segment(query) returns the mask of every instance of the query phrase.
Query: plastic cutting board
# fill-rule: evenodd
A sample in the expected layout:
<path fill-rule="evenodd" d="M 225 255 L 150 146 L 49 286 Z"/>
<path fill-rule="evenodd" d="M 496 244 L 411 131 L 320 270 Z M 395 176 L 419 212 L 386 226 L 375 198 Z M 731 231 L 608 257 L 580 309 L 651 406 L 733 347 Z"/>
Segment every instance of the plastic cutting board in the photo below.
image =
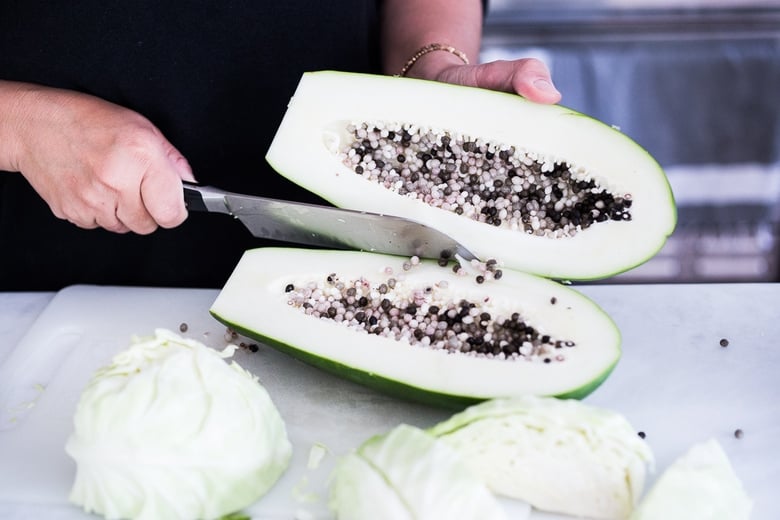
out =
<path fill-rule="evenodd" d="M 725 307 L 716 307 L 718 286 L 591 286 L 580 288 L 612 315 L 623 333 L 624 355 L 613 376 L 586 401 L 624 413 L 636 428 L 645 431 L 657 458 L 657 474 L 692 444 L 714 437 L 720 441 L 756 504 L 754 519 L 779 518 L 775 489 L 780 479 L 780 384 L 777 379 L 780 368 L 780 324 L 765 303 L 742 300 L 739 285 Z M 58 293 L 0 367 L 0 518 L 91 518 L 66 502 L 76 466 L 63 451 L 80 391 L 96 369 L 128 345 L 132 335 L 147 335 L 160 327 L 178 331 L 181 323 L 188 323 L 186 335 L 219 349 L 225 345 L 225 328 L 209 315 L 208 309 L 218 293 L 214 290 L 73 286 Z M 247 511 L 259 519 L 327 519 L 325 481 L 336 459 L 372 435 L 384 432 L 401 422 L 427 427 L 447 417 L 450 412 L 394 399 L 327 374 L 261 345 L 257 353 L 239 352 L 235 360 L 259 377 L 283 415 L 295 450 L 290 468 L 269 494 Z M 315 442 L 327 447 L 328 453 L 317 469 L 306 468 L 310 451 Z M 729 337 L 733 346 L 721 349 L 716 344 L 723 335 Z M 746 431 L 743 439 L 733 438 L 736 427 Z M 534 513 L 532 518 L 564 518 Z M 769 287 L 767 299 L 779 293 Z M 753 324 L 765 323 L 760 331 Z"/>

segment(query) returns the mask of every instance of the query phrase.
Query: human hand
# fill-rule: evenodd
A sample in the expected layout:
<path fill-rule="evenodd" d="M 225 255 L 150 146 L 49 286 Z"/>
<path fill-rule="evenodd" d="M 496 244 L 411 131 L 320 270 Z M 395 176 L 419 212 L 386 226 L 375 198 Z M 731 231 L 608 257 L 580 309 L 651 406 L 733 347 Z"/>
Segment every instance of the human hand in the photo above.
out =
<path fill-rule="evenodd" d="M 138 113 L 89 95 L 63 90 L 24 85 L 16 90 L 14 108 L 10 113 L 14 120 L 16 144 L 11 164 L 20 172 L 47 203 L 55 216 L 87 229 L 101 227 L 113 232 L 147 234 L 160 227 L 171 228 L 181 224 L 187 217 L 181 180 L 195 180 L 186 160 L 152 123 Z"/>
<path fill-rule="evenodd" d="M 502 60 L 476 65 L 452 65 L 441 70 L 435 79 L 439 81 L 500 91 L 516 93 L 534 102 L 552 104 L 559 102 L 561 98 L 560 92 L 554 87 L 549 70 L 544 63 L 534 58 L 524 58 L 510 61 Z"/>
<path fill-rule="evenodd" d="M 475 65 L 464 64 L 457 56 L 444 52 L 431 52 L 420 58 L 414 65 L 409 75 L 449 83 L 507 92 L 516 93 L 534 102 L 552 104 L 559 102 L 561 98 L 560 92 L 554 87 L 549 69 L 542 61 L 534 58 L 525 58 L 514 60 L 501 60 Z"/>

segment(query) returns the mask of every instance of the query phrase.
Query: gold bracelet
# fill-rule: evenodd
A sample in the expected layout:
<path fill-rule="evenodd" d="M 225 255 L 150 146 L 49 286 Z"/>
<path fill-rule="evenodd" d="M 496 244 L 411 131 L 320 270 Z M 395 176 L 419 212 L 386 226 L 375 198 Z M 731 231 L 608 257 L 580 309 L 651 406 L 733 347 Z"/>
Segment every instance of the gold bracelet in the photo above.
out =
<path fill-rule="evenodd" d="M 455 55 L 462 60 L 468 66 L 469 61 L 465 53 L 451 46 L 438 43 L 432 43 L 422 47 L 408 60 L 398 75 L 403 78 L 415 63 L 423 56 L 429 52 L 438 51 L 445 51 Z"/>

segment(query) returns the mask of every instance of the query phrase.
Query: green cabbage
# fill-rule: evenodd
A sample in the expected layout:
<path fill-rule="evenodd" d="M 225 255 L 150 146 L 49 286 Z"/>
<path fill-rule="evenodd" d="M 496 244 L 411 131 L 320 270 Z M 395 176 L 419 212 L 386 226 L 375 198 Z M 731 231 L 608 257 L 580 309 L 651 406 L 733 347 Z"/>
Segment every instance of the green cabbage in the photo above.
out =
<path fill-rule="evenodd" d="M 429 433 L 438 437 L 459 452 L 473 471 L 480 476 L 495 493 L 527 502 L 541 510 L 594 518 L 623 519 L 628 517 L 642 493 L 647 465 L 652 465 L 653 455 L 649 448 L 623 416 L 617 413 L 587 405 L 579 401 L 527 396 L 489 401 L 473 406 L 430 429 Z"/>
<path fill-rule="evenodd" d="M 746 494 L 725 453 L 717 441 L 710 440 L 691 447 L 688 452 L 678 459 L 666 470 L 652 487 L 632 516 L 630 520 L 746 520 L 750 517 L 752 502 Z"/>
<path fill-rule="evenodd" d="M 67 441 L 66 451 L 76 461 L 77 469 L 69 500 L 88 511 L 101 514 L 108 518 L 169 519 L 182 518 L 217 518 L 250 505 L 267 492 L 288 466 L 292 450 L 283 421 L 268 394 L 257 379 L 234 362 L 224 362 L 236 348 L 232 346 L 220 352 L 165 330 L 157 330 L 154 337 L 133 340 L 134 344 L 114 357 L 111 365 L 98 370 L 82 393 L 74 418 L 75 430 Z"/>
<path fill-rule="evenodd" d="M 432 520 L 471 519 L 488 520 L 505 518 L 503 509 L 481 480 L 471 473 L 455 451 L 419 429 L 402 424 L 385 435 L 371 438 L 354 451 L 342 458 L 336 468 L 331 486 L 330 506 L 340 520 Z"/>

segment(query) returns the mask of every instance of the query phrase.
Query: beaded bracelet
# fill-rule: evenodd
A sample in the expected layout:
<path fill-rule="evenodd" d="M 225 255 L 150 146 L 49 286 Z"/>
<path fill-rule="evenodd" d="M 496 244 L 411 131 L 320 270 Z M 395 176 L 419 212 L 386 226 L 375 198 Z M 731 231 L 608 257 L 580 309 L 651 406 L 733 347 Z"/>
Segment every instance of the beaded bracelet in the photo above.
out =
<path fill-rule="evenodd" d="M 432 43 L 422 47 L 408 60 L 398 75 L 404 77 L 415 63 L 423 56 L 428 53 L 434 51 L 445 51 L 455 55 L 468 65 L 469 61 L 465 53 L 451 46 L 438 43 Z"/>

